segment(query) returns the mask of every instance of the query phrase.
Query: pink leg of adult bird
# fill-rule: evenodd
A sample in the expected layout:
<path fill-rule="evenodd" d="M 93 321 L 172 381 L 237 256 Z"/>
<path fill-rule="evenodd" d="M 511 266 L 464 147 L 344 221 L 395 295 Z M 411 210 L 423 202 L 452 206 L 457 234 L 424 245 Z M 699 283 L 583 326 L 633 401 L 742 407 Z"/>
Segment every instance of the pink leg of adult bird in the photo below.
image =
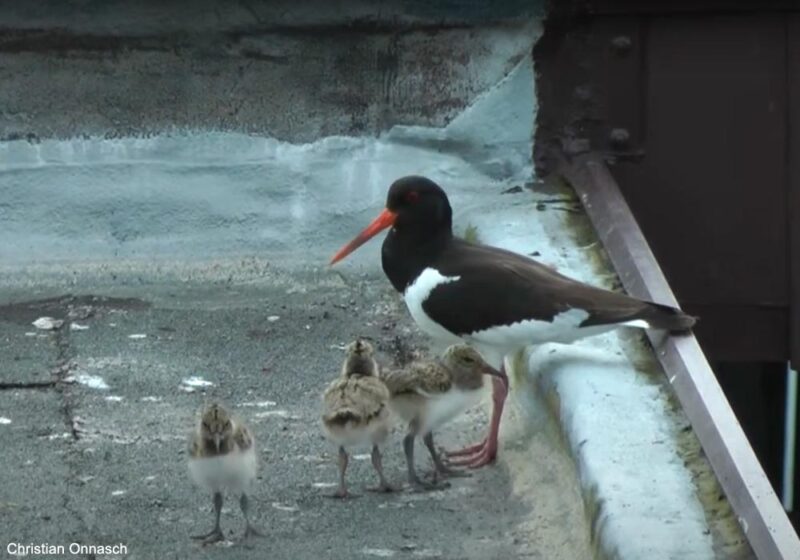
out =
<path fill-rule="evenodd" d="M 449 460 L 449 463 L 455 466 L 466 466 L 470 468 L 478 468 L 491 463 L 496 459 L 498 448 L 498 438 L 500 421 L 508 391 L 508 382 L 503 365 L 500 371 L 504 375 L 503 379 L 492 378 L 493 384 L 493 407 L 488 436 L 481 442 L 463 449 L 447 453 L 448 458 L 458 458 Z"/>

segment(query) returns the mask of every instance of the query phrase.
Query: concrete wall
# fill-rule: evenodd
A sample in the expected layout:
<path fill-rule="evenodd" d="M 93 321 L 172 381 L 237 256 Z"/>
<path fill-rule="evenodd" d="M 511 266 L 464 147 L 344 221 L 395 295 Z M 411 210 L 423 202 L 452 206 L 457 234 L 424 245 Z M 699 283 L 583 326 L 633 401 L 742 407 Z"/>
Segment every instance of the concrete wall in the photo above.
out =
<path fill-rule="evenodd" d="M 52 2 L 3 2 L 0 11 L 0 139 L 63 137 L 82 135 L 124 136 L 159 132 L 171 128 L 208 129 L 256 133 L 296 142 L 310 141 L 321 136 L 373 134 L 396 124 L 444 125 L 477 95 L 499 81 L 524 55 L 517 30 L 541 10 L 541 2 L 421 2 L 288 2 L 203 0 L 163 2 L 86 1 Z"/>

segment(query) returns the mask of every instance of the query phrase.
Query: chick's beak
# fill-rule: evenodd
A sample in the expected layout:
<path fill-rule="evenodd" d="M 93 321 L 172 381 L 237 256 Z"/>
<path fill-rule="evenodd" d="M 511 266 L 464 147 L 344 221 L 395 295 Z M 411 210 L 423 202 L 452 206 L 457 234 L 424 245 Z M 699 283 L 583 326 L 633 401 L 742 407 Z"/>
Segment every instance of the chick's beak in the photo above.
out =
<path fill-rule="evenodd" d="M 505 381 L 506 379 L 506 375 L 502 373 L 502 372 L 487 364 L 482 368 L 482 373 L 501 379 Z"/>

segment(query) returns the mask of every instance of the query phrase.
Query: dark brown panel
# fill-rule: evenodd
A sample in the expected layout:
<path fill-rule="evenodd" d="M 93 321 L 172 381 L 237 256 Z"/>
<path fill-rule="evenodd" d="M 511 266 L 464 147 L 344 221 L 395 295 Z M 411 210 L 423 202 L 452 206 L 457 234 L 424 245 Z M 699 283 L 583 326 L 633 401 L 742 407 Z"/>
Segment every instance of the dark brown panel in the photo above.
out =
<path fill-rule="evenodd" d="M 777 11 L 782 12 L 799 10 L 796 0 L 751 0 L 747 1 L 723 0 L 588 0 L 581 9 L 587 13 L 602 15 L 615 14 L 676 14 L 731 13 L 739 13 Z"/>
<path fill-rule="evenodd" d="M 629 203 L 680 301 L 697 301 L 705 304 L 787 306 L 789 298 L 787 252 L 786 186 L 787 172 L 784 149 L 786 136 L 785 23 L 780 16 L 658 18 L 651 20 L 647 32 L 645 157 L 641 163 L 620 164 L 614 169 Z M 739 327 L 728 324 L 726 332 Z"/>
<path fill-rule="evenodd" d="M 625 17 L 591 20 L 563 20 L 551 16 L 544 34 L 533 49 L 537 74 L 548 78 L 537 80 L 537 98 L 542 109 L 537 114 L 535 161 L 539 174 L 552 173 L 559 153 L 576 154 L 586 152 L 590 149 L 619 158 L 639 155 L 644 134 L 642 112 L 644 106 L 643 91 L 641 23 L 637 17 Z"/>
<path fill-rule="evenodd" d="M 769 308 L 750 306 L 694 305 L 683 301 L 682 307 L 686 312 L 698 316 L 700 320 L 694 328 L 694 332 L 705 353 L 718 360 L 755 362 L 762 361 L 785 362 L 789 357 L 789 340 L 786 334 L 789 327 L 788 309 L 784 308 Z"/>
<path fill-rule="evenodd" d="M 789 175 L 788 192 L 788 218 L 790 227 L 788 256 L 790 267 L 790 297 L 791 311 L 789 333 L 790 331 L 791 356 L 792 364 L 796 369 L 800 368 L 800 16 L 794 15 L 788 20 L 788 35 L 787 62 L 789 97 L 789 128 L 790 132 L 788 144 Z"/>

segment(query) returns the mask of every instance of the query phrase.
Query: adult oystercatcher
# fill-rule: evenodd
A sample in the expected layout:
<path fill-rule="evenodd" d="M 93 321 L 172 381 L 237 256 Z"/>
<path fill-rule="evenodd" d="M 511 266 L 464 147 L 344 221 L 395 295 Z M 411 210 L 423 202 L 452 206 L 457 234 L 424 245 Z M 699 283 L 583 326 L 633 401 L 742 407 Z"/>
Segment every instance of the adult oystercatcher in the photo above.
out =
<path fill-rule="evenodd" d="M 493 380 L 493 409 L 488 437 L 480 443 L 450 454 L 465 457 L 453 463 L 475 467 L 484 465 L 496 459 L 499 424 L 508 389 L 504 358 L 529 345 L 550 342 L 567 343 L 624 326 L 686 332 L 696 319 L 675 308 L 642 300 L 589 285 L 567 277 L 529 258 L 506 250 L 468 242 L 452 235 L 452 208 L 443 189 L 424 176 L 408 176 L 397 180 L 390 187 L 385 208 L 379 216 L 332 258 L 331 264 L 340 261 L 382 230 L 391 228 L 382 245 L 382 264 L 384 272 L 396 290 L 402 293 L 410 313 L 419 327 L 429 335 L 446 343 L 463 341 L 475 347 L 489 363 L 501 371 L 503 378 Z"/>

